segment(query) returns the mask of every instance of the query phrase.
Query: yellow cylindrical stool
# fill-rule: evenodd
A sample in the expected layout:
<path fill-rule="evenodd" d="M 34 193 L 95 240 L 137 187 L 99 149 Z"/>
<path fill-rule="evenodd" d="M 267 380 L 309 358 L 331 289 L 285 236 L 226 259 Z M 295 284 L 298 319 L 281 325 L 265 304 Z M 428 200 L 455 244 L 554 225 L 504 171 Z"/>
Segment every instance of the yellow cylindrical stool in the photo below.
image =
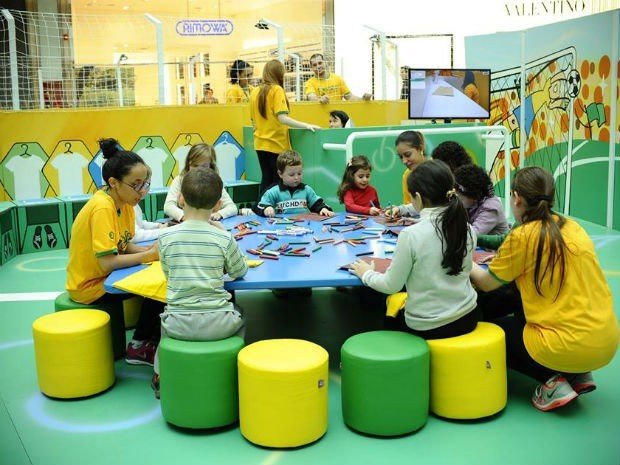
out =
<path fill-rule="evenodd" d="M 130 298 L 123 301 L 124 324 L 126 329 L 130 329 L 135 327 L 140 316 L 141 308 L 144 298 L 140 296 L 135 296 Z"/>
<path fill-rule="evenodd" d="M 476 419 L 492 415 L 502 410 L 507 403 L 507 384 L 505 338 L 504 332 L 499 326 L 489 323 L 480 322 L 474 331 L 465 335 L 451 338 L 431 340 L 427 340 L 430 351 L 430 409 L 432 413 L 449 419 Z"/>
<path fill-rule="evenodd" d="M 273 339 L 254 343 L 242 349 L 238 354 L 239 406 L 240 429 L 243 436 L 252 443 L 268 447 L 294 447 L 304 445 L 317 440 L 325 434 L 327 427 L 328 397 L 328 354 L 326 350 L 311 342 L 295 339 Z"/>
<path fill-rule="evenodd" d="M 115 380 L 112 344 L 109 314 L 99 310 L 85 310 L 68 310 L 42 316 L 33 322 L 33 335 L 37 373 L 40 390 L 48 396 L 59 398 L 75 398 L 89 396 L 102 392 L 112 386 Z"/>

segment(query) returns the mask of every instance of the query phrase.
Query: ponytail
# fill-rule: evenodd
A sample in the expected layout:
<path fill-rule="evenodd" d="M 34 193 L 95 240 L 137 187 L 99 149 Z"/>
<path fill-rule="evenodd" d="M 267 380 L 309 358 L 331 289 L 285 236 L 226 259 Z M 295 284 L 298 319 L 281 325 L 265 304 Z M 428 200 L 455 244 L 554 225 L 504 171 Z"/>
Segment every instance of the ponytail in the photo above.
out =
<path fill-rule="evenodd" d="M 471 235 L 468 224 L 467 212 L 457 196 L 454 186 L 454 177 L 447 164 L 438 160 L 429 160 L 422 163 L 409 175 L 407 180 L 408 188 L 413 197 L 418 192 L 422 198 L 425 207 L 445 207 L 434 223 L 435 230 L 438 236 L 442 241 L 442 268 L 446 269 L 448 275 L 455 276 L 463 271 L 463 264 L 468 252 L 468 239 Z"/>
<path fill-rule="evenodd" d="M 567 246 L 562 236 L 561 229 L 567 221 L 564 217 L 552 211 L 555 189 L 553 179 L 548 172 L 538 167 L 528 167 L 517 172 L 512 189 L 516 192 L 525 200 L 526 208 L 522 216 L 522 224 L 536 220 L 541 222 L 540 233 L 537 241 L 534 276 L 534 283 L 537 293 L 543 297 L 542 286 L 544 279 L 549 275 L 549 283 L 552 284 L 559 268 L 559 275 L 558 288 L 554 300 L 558 297 L 566 277 L 566 252 Z M 545 256 L 547 260 L 543 270 L 542 263 Z M 557 220 L 553 217 L 557 215 Z"/>
<path fill-rule="evenodd" d="M 467 254 L 467 240 L 471 235 L 468 225 L 468 215 L 462 203 L 456 195 L 454 188 L 447 193 L 448 204 L 444 211 L 439 215 L 438 222 L 435 226 L 436 231 L 443 238 L 442 253 L 443 251 L 442 267 L 448 270 L 448 275 L 454 276 L 460 274 L 463 270 L 463 263 Z M 438 230 L 440 225 L 441 231 Z"/>

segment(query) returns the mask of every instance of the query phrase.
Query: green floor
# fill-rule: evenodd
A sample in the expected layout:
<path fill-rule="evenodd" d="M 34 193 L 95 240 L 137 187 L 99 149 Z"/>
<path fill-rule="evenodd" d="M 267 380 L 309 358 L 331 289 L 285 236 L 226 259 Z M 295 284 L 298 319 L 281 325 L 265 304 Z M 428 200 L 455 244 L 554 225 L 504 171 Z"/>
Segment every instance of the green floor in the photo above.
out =
<path fill-rule="evenodd" d="M 542 413 L 532 407 L 529 400 L 535 382 L 515 373 L 509 373 L 509 398 L 507 407 L 502 413 L 486 421 L 466 422 L 448 421 L 431 416 L 423 429 L 411 436 L 389 439 L 365 437 L 350 430 L 342 423 L 338 367 L 340 346 L 349 335 L 378 328 L 382 320 L 383 304 L 380 298 L 362 289 L 339 291 L 329 289 L 315 290 L 312 298 L 301 301 L 276 299 L 269 291 L 238 293 L 238 301 L 245 309 L 248 322 L 247 342 L 276 337 L 306 338 L 323 346 L 330 352 L 329 423 L 327 434 L 317 443 L 295 450 L 278 451 L 256 447 L 244 440 L 237 426 L 218 432 L 189 432 L 170 427 L 163 420 L 149 385 L 151 369 L 116 363 L 117 382 L 111 390 L 97 397 L 75 401 L 55 401 L 41 396 L 37 386 L 30 324 L 38 317 L 53 310 L 53 295 L 35 294 L 63 290 L 66 251 L 19 256 L 0 269 L 0 461 L 0 465 L 143 464 L 254 464 L 275 465 L 304 464 L 313 465 L 336 464 L 511 464 L 620 465 L 620 358 L 594 374 L 599 388 L 558 412 Z M 588 224 L 614 296 L 616 312 L 620 307 L 620 235 Z M 386 395 L 405 396 L 386 380 Z"/>

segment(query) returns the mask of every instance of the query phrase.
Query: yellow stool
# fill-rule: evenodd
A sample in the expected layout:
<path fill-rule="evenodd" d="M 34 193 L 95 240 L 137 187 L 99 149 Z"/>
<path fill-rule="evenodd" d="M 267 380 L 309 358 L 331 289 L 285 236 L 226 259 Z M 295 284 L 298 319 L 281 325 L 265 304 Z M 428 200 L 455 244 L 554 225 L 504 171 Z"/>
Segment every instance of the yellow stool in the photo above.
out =
<path fill-rule="evenodd" d="M 505 338 L 504 331 L 495 324 L 480 322 L 473 332 L 457 337 L 427 341 L 430 349 L 430 411 L 439 416 L 452 419 L 476 419 L 492 415 L 502 410 L 507 403 L 507 384 Z"/>
<path fill-rule="evenodd" d="M 238 354 L 239 404 L 240 430 L 243 436 L 252 443 L 268 447 L 294 447 L 311 443 L 323 436 L 327 428 L 328 398 L 328 352 L 321 347 L 308 341 L 293 339 L 274 339 L 257 342 L 243 348 Z"/>
<path fill-rule="evenodd" d="M 124 321 L 125 329 L 131 329 L 135 327 L 137 323 L 139 318 L 144 297 L 138 296 L 134 296 L 123 301 L 123 305 Z"/>
<path fill-rule="evenodd" d="M 407 299 L 407 292 L 399 292 L 394 294 L 389 295 L 386 299 L 386 316 L 396 318 L 399 312 L 404 309 Z"/>
<path fill-rule="evenodd" d="M 47 396 L 59 398 L 75 398 L 89 396 L 102 392 L 114 384 L 115 379 L 110 322 L 110 317 L 106 312 L 99 310 L 79 309 L 58 312 L 42 316 L 33 322 L 33 334 L 36 364 L 39 388 Z"/>

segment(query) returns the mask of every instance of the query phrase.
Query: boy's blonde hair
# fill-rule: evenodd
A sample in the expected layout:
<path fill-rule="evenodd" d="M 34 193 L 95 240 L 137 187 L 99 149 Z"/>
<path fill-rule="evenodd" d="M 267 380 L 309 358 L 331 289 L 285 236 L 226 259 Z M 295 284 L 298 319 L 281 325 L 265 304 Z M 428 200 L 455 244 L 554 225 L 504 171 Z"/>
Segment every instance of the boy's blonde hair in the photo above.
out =
<path fill-rule="evenodd" d="M 192 166 L 199 166 L 197 162 L 204 157 L 207 161 L 199 165 L 204 165 L 218 173 L 216 158 L 216 153 L 214 148 L 212 145 L 205 143 L 199 143 L 192 146 L 189 151 L 186 158 L 184 167 L 181 173 L 182 176 L 186 175 Z"/>
<path fill-rule="evenodd" d="M 285 151 L 278 155 L 276 162 L 276 166 L 279 173 L 284 173 L 286 166 L 296 166 L 303 165 L 303 162 L 301 156 L 298 152 L 291 150 Z"/>

